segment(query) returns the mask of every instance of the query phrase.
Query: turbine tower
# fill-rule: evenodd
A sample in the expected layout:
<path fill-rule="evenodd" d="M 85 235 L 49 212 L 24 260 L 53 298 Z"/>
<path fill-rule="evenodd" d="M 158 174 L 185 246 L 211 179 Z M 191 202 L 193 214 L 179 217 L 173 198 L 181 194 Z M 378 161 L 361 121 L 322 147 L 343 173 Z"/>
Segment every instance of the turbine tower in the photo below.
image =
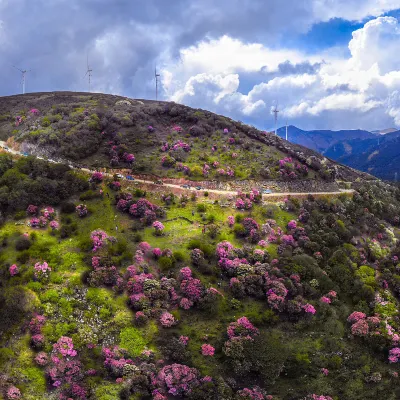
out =
<path fill-rule="evenodd" d="M 156 91 L 156 102 L 158 99 L 158 79 L 160 76 L 160 74 L 157 74 L 157 70 L 155 66 L 155 75 Z"/>
<path fill-rule="evenodd" d="M 87 70 L 85 76 L 85 77 L 88 76 L 88 82 L 89 92 L 91 92 L 91 79 L 93 70 L 90 68 L 89 63 L 88 52 L 87 55 Z"/>
<path fill-rule="evenodd" d="M 26 76 L 27 72 L 31 71 L 29 70 L 23 70 L 15 66 L 13 67 L 15 68 L 21 72 L 22 74 L 22 81 L 21 79 L 22 87 L 22 94 L 25 94 L 25 88 Z"/>
<path fill-rule="evenodd" d="M 275 106 L 275 108 L 273 110 L 275 121 L 275 135 L 277 135 L 277 123 L 279 110 L 278 109 L 278 102 Z"/>
<path fill-rule="evenodd" d="M 288 141 L 288 124 L 286 120 L 286 141 Z"/>

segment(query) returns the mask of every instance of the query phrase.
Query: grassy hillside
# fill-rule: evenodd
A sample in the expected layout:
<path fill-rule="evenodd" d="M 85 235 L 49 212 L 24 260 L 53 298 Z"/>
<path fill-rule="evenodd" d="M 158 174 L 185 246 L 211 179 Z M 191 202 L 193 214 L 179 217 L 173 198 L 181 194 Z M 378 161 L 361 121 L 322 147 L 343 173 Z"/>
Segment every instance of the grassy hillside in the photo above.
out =
<path fill-rule="evenodd" d="M 312 179 L 329 181 L 336 179 L 353 180 L 361 176 L 350 169 L 338 165 L 310 150 L 285 141 L 223 116 L 173 103 L 128 99 L 111 95 L 63 92 L 4 97 L 0 98 L 0 140 L 11 140 L 24 151 L 95 167 L 132 168 L 134 173 L 144 173 L 167 177 L 189 177 L 194 180 L 213 179 L 222 181 L 251 179 L 294 180 Z M 289 156 L 290 162 L 279 162 Z"/>
<path fill-rule="evenodd" d="M 171 193 L 168 187 L 160 185 L 152 192 L 151 187 L 95 173 L 91 176 L 62 164 L 55 164 L 29 157 L 13 158 L 5 153 L 0 156 L 0 399 L 123 400 L 151 399 L 230 400 L 394 400 L 399 398 L 400 325 L 399 314 L 400 286 L 400 189 L 394 186 L 355 178 L 364 176 L 337 166 L 337 171 L 353 178 L 354 193 L 298 198 L 289 196 L 279 202 L 263 202 L 258 190 L 211 200 L 207 192 Z M 297 152 L 279 139 L 266 137 L 275 145 L 267 145 L 257 131 L 250 130 L 245 137 L 290 157 Z M 234 157 L 231 168 L 239 168 L 240 162 Z M 286 170 L 291 163 L 287 160 L 278 168 Z M 7 120 L 2 126 L 3 134 L 11 123 Z M 315 181 L 322 178 L 315 169 Z"/>

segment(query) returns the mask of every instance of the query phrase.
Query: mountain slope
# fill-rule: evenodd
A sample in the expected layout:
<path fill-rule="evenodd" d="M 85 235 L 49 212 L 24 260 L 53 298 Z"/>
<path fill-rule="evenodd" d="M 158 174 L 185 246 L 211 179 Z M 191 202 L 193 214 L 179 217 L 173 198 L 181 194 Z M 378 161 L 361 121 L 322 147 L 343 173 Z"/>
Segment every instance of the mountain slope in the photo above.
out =
<path fill-rule="evenodd" d="M 299 144 L 322 153 L 323 153 L 331 146 L 343 140 L 359 139 L 360 140 L 371 139 L 377 137 L 370 132 L 363 130 L 342 130 L 338 131 L 322 130 L 317 130 L 305 131 L 291 125 L 292 126 L 288 126 L 288 140 L 293 143 Z M 285 138 L 286 132 L 286 127 L 282 127 L 278 129 L 278 134 L 281 138 Z"/>
<path fill-rule="evenodd" d="M 351 155 L 343 155 L 338 157 L 330 151 L 327 151 L 327 155 L 354 168 L 365 171 L 382 179 L 391 180 L 397 179 L 400 175 L 400 131 L 389 133 L 379 139 L 379 146 L 376 140 L 371 140 L 367 147 L 363 142 L 359 143 L 354 143 L 353 151 Z M 359 145 L 359 149 L 357 149 L 357 145 Z"/>
<path fill-rule="evenodd" d="M 0 139 L 11 141 L 28 153 L 45 155 L 50 158 L 70 161 L 96 167 L 132 168 L 134 172 L 172 178 L 211 179 L 226 181 L 253 179 L 286 180 L 292 181 L 308 179 L 315 181 L 331 181 L 337 178 L 350 181 L 360 177 L 359 173 L 339 165 L 311 150 L 282 140 L 270 134 L 265 134 L 251 127 L 210 112 L 172 103 L 129 99 L 110 95 L 62 92 L 19 95 L 0 98 Z"/>

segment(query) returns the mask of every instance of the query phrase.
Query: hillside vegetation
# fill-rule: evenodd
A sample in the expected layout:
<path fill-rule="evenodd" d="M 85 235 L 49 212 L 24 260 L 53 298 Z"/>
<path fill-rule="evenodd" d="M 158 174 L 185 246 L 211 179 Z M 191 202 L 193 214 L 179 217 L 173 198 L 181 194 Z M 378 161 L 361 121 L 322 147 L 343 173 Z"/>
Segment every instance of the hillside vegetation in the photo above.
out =
<path fill-rule="evenodd" d="M 382 182 L 362 179 L 365 175 L 327 161 L 313 171 L 313 181 L 325 181 L 327 167 L 352 181 L 353 193 L 299 198 L 289 196 L 280 202 L 263 202 L 259 190 L 222 195 L 213 201 L 206 191 L 171 192 L 167 186 L 143 185 L 96 172 L 88 175 L 65 164 L 50 163 L 33 157 L 13 157 L 0 154 L 0 399 L 148 400 L 368 400 L 400 398 L 400 324 L 399 313 L 400 287 L 400 189 Z M 301 175 L 302 157 L 319 157 L 300 147 L 293 147 L 278 138 L 266 136 L 252 129 L 244 133 L 227 119 L 221 127 L 220 137 L 241 137 L 276 153 L 277 173 L 286 179 L 295 171 L 296 180 L 312 179 Z M 43 103 L 15 128 L 14 109 L 0 127 L 4 139 L 12 136 L 22 145 L 27 145 L 31 122 L 50 114 Z M 176 137 L 190 141 L 192 162 L 204 170 L 200 149 L 195 158 L 195 139 L 217 138 L 216 130 L 209 135 L 191 137 L 181 119 L 173 122 L 185 127 Z M 106 141 L 97 129 L 87 137 L 99 137 L 100 146 L 93 160 L 111 161 L 101 150 Z M 59 152 L 75 145 L 75 132 L 69 141 L 57 130 L 52 133 L 60 139 Z M 180 176 L 181 171 L 156 164 L 147 166 L 156 173 Z M 147 174 L 146 159 L 132 147 L 123 151 L 136 157 L 129 164 L 142 163 Z M 157 159 L 171 154 L 160 149 L 163 143 L 148 144 Z M 223 167 L 241 171 L 240 155 Z M 47 101 L 42 93 L 35 98 L 31 94 L 24 102 Z M 142 135 L 147 141 L 158 128 L 153 119 L 142 126 L 152 123 L 155 130 Z M 160 134 L 170 135 L 171 116 Z M 151 102 L 137 105 L 142 109 L 153 107 Z M 90 163 L 90 154 L 80 161 Z M 37 140 L 44 140 L 46 135 L 40 133 Z M 84 118 L 76 127 L 89 122 Z"/>
<path fill-rule="evenodd" d="M 188 177 L 199 180 L 205 178 L 226 181 L 238 179 L 301 180 L 307 179 L 331 181 L 337 178 L 351 181 L 362 175 L 336 164 L 309 149 L 286 142 L 272 135 L 263 133 L 249 126 L 209 112 L 172 103 L 129 99 L 110 95 L 79 93 L 57 92 L 0 98 L 0 140 L 12 139 L 25 152 L 97 167 L 132 168 L 133 172 L 168 177 Z"/>

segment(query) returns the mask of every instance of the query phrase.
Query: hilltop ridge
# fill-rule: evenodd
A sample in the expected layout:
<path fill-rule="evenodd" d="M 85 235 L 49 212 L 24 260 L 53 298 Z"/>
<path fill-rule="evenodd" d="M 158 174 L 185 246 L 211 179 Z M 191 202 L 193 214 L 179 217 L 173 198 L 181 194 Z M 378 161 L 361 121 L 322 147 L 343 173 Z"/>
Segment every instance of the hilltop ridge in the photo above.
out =
<path fill-rule="evenodd" d="M 310 149 L 286 141 L 229 118 L 206 111 L 170 102 L 137 99 L 105 94 L 70 92 L 50 92 L 0 97 L 0 140 L 6 140 L 26 153 L 45 156 L 49 158 L 69 161 L 92 167 L 130 168 L 133 172 L 172 178 L 189 178 L 193 180 L 214 180 L 223 182 L 248 180 L 296 182 L 317 181 L 323 185 L 336 180 L 353 181 L 357 179 L 373 179 L 367 175 L 339 164 Z"/>

